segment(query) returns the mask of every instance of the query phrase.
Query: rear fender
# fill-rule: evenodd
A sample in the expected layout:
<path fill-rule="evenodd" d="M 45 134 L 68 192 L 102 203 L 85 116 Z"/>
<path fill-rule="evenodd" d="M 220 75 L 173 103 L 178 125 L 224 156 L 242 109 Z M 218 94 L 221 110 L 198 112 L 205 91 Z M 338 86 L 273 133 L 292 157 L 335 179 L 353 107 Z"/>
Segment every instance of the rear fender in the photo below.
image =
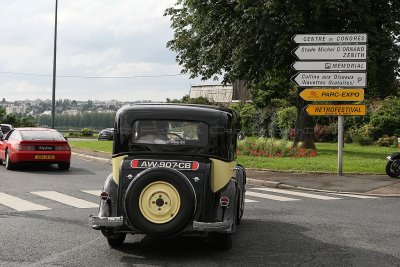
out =
<path fill-rule="evenodd" d="M 392 161 L 399 160 L 400 158 L 400 152 L 396 152 L 387 157 L 388 160 Z"/>
<path fill-rule="evenodd" d="M 221 222 L 227 221 L 231 222 L 231 226 L 229 230 L 225 232 L 234 232 L 235 230 L 235 218 L 237 206 L 238 196 L 237 180 L 231 179 L 227 186 L 218 192 L 217 193 L 218 196 L 216 200 L 217 209 L 215 214 L 216 218 L 213 219 L 216 221 L 223 221 Z M 220 201 L 221 197 L 227 197 L 229 198 L 229 202 L 228 206 L 224 207 L 220 205 Z"/>
<path fill-rule="evenodd" d="M 107 178 L 106 180 L 103 188 L 103 192 L 108 192 L 109 196 L 109 200 L 105 201 L 104 200 L 100 200 L 99 213 L 98 217 L 115 217 L 119 215 L 117 215 L 118 201 L 118 186 L 115 182 L 111 173 Z"/>

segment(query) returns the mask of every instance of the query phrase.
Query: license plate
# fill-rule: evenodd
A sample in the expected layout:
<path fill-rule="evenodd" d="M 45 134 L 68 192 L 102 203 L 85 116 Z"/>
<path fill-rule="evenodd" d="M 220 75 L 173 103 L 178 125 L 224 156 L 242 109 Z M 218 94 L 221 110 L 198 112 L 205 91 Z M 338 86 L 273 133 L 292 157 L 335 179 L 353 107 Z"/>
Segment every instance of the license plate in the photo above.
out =
<path fill-rule="evenodd" d="M 196 171 L 199 167 L 199 163 L 195 161 L 185 161 L 163 160 L 139 160 L 135 159 L 131 161 L 131 167 L 135 169 L 138 169 L 160 167 L 170 168 L 180 170 L 187 170 Z"/>
<path fill-rule="evenodd" d="M 35 155 L 35 159 L 40 159 L 44 160 L 42 159 L 46 160 L 51 159 L 51 160 L 56 158 L 55 157 L 54 155 Z"/>

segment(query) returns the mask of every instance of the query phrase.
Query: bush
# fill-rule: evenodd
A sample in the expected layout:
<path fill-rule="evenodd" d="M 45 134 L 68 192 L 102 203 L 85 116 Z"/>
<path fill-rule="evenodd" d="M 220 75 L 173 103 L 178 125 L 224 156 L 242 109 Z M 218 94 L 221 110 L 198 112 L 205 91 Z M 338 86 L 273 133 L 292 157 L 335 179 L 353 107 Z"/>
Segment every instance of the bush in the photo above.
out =
<path fill-rule="evenodd" d="M 314 133 L 315 141 L 320 142 L 331 142 L 335 141 L 336 137 L 336 130 L 334 126 L 330 125 L 322 125 L 316 124 L 314 128 Z"/>
<path fill-rule="evenodd" d="M 355 142 L 363 146 L 366 145 L 372 145 L 373 143 L 373 137 L 372 139 L 371 134 L 373 127 L 369 124 L 367 124 L 363 126 L 358 128 L 351 128 L 349 131 L 350 136 L 353 142 Z"/>
<path fill-rule="evenodd" d="M 93 130 L 88 128 L 83 128 L 81 131 L 81 135 L 85 137 L 93 136 Z"/>
<path fill-rule="evenodd" d="M 292 106 L 293 107 L 289 107 L 278 110 L 277 114 L 278 118 L 278 122 L 277 123 L 281 132 L 285 134 L 287 136 L 281 136 L 284 137 L 289 138 L 290 129 L 294 128 L 296 123 L 297 111 L 296 107 Z"/>
<path fill-rule="evenodd" d="M 391 97 L 386 99 L 385 99 L 383 104 L 378 110 L 371 114 L 370 124 L 373 126 L 371 134 L 375 141 L 376 140 L 384 135 L 391 136 L 400 136 L 400 115 L 399 117 L 400 111 L 400 97 Z"/>
<path fill-rule="evenodd" d="M 239 141 L 238 146 L 238 154 L 241 155 L 250 156 L 273 157 L 313 157 L 317 155 L 317 152 L 314 148 L 314 150 L 302 148 L 294 148 L 291 141 L 285 140 L 276 140 L 269 138 L 263 138 L 261 137 L 252 142 L 248 139 L 243 140 Z"/>
<path fill-rule="evenodd" d="M 378 139 L 379 140 L 375 143 L 379 146 L 390 147 L 397 147 L 398 141 L 397 137 L 395 136 L 388 136 L 386 135 Z"/>

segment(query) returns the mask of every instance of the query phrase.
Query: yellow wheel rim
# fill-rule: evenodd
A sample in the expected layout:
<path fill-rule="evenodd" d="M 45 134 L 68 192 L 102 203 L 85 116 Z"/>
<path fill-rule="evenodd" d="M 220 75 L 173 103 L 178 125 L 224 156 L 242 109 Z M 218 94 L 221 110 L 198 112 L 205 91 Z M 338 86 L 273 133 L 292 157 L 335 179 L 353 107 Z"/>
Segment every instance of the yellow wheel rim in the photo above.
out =
<path fill-rule="evenodd" d="M 153 223 L 157 224 L 161 224 L 166 223 L 172 220 L 178 214 L 180 207 L 180 197 L 178 192 L 174 186 L 169 183 L 162 181 L 158 181 L 150 184 L 145 187 L 142 191 L 139 198 L 139 207 L 142 214 L 147 220 Z"/>

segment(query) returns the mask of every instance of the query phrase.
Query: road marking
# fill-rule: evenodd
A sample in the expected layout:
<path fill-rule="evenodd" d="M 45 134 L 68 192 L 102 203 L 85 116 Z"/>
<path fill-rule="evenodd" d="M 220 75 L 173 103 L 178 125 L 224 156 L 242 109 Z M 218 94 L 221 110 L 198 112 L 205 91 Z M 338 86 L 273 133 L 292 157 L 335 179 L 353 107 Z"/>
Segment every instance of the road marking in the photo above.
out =
<path fill-rule="evenodd" d="M 270 192 L 280 193 L 285 194 L 298 196 L 316 199 L 325 200 L 337 200 L 342 198 L 340 198 L 332 197 L 319 195 L 306 193 L 294 191 L 284 190 L 280 189 L 268 188 L 252 188 L 252 189 Z"/>
<path fill-rule="evenodd" d="M 253 200 L 245 198 L 245 202 L 248 203 L 252 203 L 259 202 L 254 200 Z"/>
<path fill-rule="evenodd" d="M 342 193 L 330 193 L 328 194 L 343 196 L 355 198 L 364 199 L 376 199 L 380 197 L 369 196 L 361 195 L 348 194 Z"/>
<path fill-rule="evenodd" d="M 39 196 L 59 202 L 64 204 L 78 208 L 97 208 L 98 204 L 84 200 L 74 197 L 67 195 L 54 191 L 38 191 L 36 192 L 30 192 L 32 193 Z"/>
<path fill-rule="evenodd" d="M 100 196 L 100 195 L 102 192 L 102 190 L 81 190 L 82 192 L 97 196 L 101 197 Z"/>
<path fill-rule="evenodd" d="M 260 193 L 248 191 L 246 191 L 246 196 L 253 196 L 268 199 L 280 201 L 296 201 L 300 199 L 297 199 L 285 197 L 273 195 Z"/>
<path fill-rule="evenodd" d="M 45 210 L 50 210 L 52 209 L 41 205 L 40 205 L 18 198 L 4 193 L 0 193 L 0 204 L 4 205 L 18 211 L 24 211 Z"/>

